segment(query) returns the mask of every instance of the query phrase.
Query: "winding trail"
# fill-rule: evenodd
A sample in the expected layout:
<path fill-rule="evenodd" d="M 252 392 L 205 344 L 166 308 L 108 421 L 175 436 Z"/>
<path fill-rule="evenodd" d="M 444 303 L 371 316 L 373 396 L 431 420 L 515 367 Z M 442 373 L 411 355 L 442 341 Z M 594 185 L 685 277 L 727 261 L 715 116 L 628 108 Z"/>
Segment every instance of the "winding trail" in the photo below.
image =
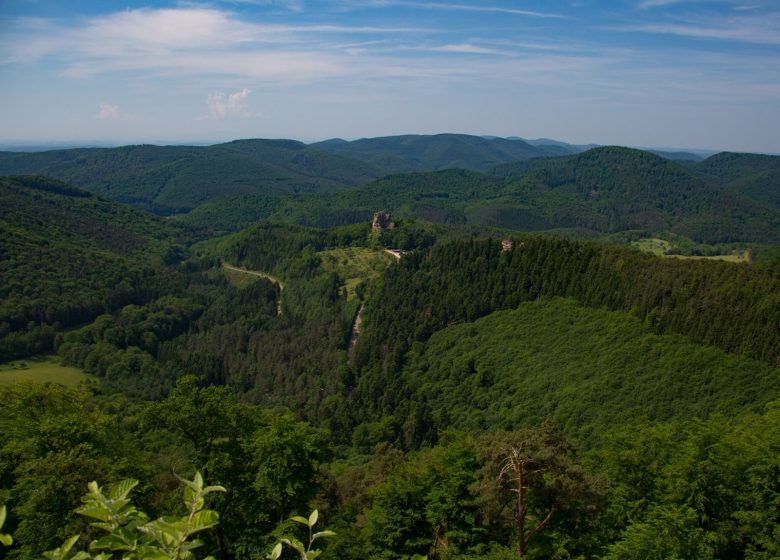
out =
<path fill-rule="evenodd" d="M 281 303 L 281 294 L 284 289 L 284 286 L 280 279 L 268 273 L 259 271 L 255 271 L 237 267 L 224 262 L 222 262 L 222 267 L 229 270 L 255 276 L 269 280 L 274 283 L 279 287 L 280 296 L 277 302 L 277 317 L 281 315 L 282 310 Z"/>
<path fill-rule="evenodd" d="M 362 319 L 362 313 L 364 308 L 364 304 L 361 304 L 360 308 L 359 308 L 355 318 L 352 326 L 350 338 L 348 346 L 348 350 L 351 351 L 356 344 L 358 335 L 359 336 Z"/>
<path fill-rule="evenodd" d="M 362 321 L 362 315 L 365 305 L 362 303 L 356 315 L 352 326 L 350 338 L 348 346 L 348 351 L 351 352 L 355 346 L 359 335 Z M 385 248 L 383 251 L 393 256 L 395 259 L 400 260 L 404 252 L 400 250 Z"/>
<path fill-rule="evenodd" d="M 403 253 L 401 250 L 385 248 L 384 251 L 389 254 L 396 258 L 399 261 Z"/>

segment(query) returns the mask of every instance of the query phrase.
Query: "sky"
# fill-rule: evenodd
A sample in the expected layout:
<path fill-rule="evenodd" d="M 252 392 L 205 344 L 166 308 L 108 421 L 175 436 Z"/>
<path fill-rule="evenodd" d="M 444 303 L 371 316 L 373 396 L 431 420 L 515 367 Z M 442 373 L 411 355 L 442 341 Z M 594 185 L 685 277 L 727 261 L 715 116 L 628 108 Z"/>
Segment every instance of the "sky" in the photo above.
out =
<path fill-rule="evenodd" d="M 209 143 L 242 138 L 292 138 L 305 141 L 448 132 L 498 136 L 545 137 L 569 142 L 780 153 L 780 0 L 232 0 L 228 1 L 0 0 L 0 144 L 85 143 Z"/>

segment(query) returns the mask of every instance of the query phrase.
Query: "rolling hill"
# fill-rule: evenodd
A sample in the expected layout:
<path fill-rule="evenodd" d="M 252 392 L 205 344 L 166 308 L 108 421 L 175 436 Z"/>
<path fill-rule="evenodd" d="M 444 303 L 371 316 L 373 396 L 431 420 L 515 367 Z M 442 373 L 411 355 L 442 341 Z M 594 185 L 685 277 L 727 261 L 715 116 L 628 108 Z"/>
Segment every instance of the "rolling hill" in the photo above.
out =
<path fill-rule="evenodd" d="M 240 193 L 274 195 L 333 190 L 364 183 L 381 176 L 382 172 L 371 165 L 309 147 L 302 143 L 288 140 L 241 140 L 207 147 L 139 145 L 116 148 L 88 148 L 30 153 L 0 152 L 0 175 L 23 174 L 39 174 L 69 182 L 77 186 L 119 201 L 134 204 L 161 214 L 175 213 L 189 210 L 206 201 Z"/>
<path fill-rule="evenodd" d="M 175 278 L 163 264 L 180 259 L 184 249 L 175 242 L 183 235 L 181 229 L 136 209 L 109 201 L 83 190 L 44 177 L 1 177 L 0 182 L 0 355 L 0 360 L 48 349 L 58 329 L 79 324 L 126 304 L 145 301 L 151 296 L 179 287 Z"/>
<path fill-rule="evenodd" d="M 655 233 L 671 232 L 705 243 L 745 242 L 780 243 L 780 213 L 745 194 L 704 179 L 679 164 L 644 151 L 605 146 L 572 156 L 521 161 L 496 167 L 491 175 L 459 170 L 393 175 L 364 186 L 317 197 L 302 197 L 286 200 L 273 215 L 274 219 L 324 227 L 365 220 L 377 209 L 387 210 L 399 217 L 425 220 L 437 223 L 464 224 L 521 231 L 540 231 L 564 228 L 582 230 L 595 235 L 633 230 Z"/>
<path fill-rule="evenodd" d="M 382 169 L 386 174 L 403 173 L 419 171 L 433 171 L 456 168 L 478 171 L 487 171 L 499 164 L 517 160 L 565 155 L 573 153 L 566 147 L 546 145 L 535 146 L 518 139 L 489 138 L 459 134 L 438 134 L 436 135 L 407 135 L 361 139 L 349 142 L 343 140 L 335 139 L 313 144 L 310 146 L 370 163 Z"/>
<path fill-rule="evenodd" d="M 705 160 L 690 167 L 693 171 L 710 180 L 714 180 L 724 187 L 734 190 L 748 196 L 762 203 L 768 204 L 780 211 L 780 156 L 774 156 L 755 154 L 723 152 L 710 157 Z"/>

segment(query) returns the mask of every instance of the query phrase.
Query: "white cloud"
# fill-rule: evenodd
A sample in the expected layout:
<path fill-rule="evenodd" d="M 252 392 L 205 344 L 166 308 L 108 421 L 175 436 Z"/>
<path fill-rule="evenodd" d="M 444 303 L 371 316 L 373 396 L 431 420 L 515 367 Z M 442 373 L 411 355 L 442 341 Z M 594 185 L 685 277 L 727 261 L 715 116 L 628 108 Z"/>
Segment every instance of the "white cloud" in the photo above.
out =
<path fill-rule="evenodd" d="M 207 102 L 209 109 L 209 113 L 208 117 L 214 119 L 220 119 L 231 116 L 248 117 L 253 116 L 247 108 L 246 101 L 251 91 L 246 87 L 241 90 L 227 95 L 222 92 L 213 92 L 208 94 L 207 98 Z"/>
<path fill-rule="evenodd" d="M 104 102 L 100 104 L 98 113 L 96 115 L 97 119 L 110 120 L 115 120 L 120 118 L 121 112 L 119 106 Z"/>
<path fill-rule="evenodd" d="M 191 72 L 199 62 L 201 73 L 252 75 L 284 75 L 295 80 L 297 70 L 310 71 L 315 78 L 323 73 L 332 74 L 333 61 L 318 49 L 325 35 L 388 35 L 422 33 L 430 30 L 412 27 L 355 26 L 345 25 L 271 25 L 243 21 L 231 12 L 202 8 L 156 9 L 145 8 L 118 12 L 88 19 L 84 23 L 65 26 L 51 20 L 29 18 L 13 20 L 0 35 L 0 64 L 30 64 L 45 58 L 58 61 L 64 66 L 63 74 L 73 77 L 84 77 L 111 71 Z M 260 67 L 271 71 L 258 70 L 258 58 L 264 59 Z M 244 65 L 239 68 L 235 60 L 243 61 Z"/>
<path fill-rule="evenodd" d="M 363 8 L 367 6 L 381 7 L 390 6 L 402 6 L 412 8 L 431 10 L 465 11 L 485 13 L 496 13 L 541 18 L 553 18 L 568 19 L 568 17 L 561 14 L 495 6 L 481 4 L 473 5 L 442 2 L 427 2 L 412 0 L 359 0 L 355 3 L 354 0 L 348 0 L 342 4 L 354 7 Z"/>
<path fill-rule="evenodd" d="M 495 49 L 488 48 L 468 43 L 464 43 L 462 44 L 451 44 L 438 47 L 433 47 L 429 50 L 435 51 L 464 54 L 480 54 L 503 55 L 508 53 Z"/>
<path fill-rule="evenodd" d="M 638 5 L 641 9 L 645 9 L 664 6 L 679 3 L 685 0 L 643 0 Z"/>

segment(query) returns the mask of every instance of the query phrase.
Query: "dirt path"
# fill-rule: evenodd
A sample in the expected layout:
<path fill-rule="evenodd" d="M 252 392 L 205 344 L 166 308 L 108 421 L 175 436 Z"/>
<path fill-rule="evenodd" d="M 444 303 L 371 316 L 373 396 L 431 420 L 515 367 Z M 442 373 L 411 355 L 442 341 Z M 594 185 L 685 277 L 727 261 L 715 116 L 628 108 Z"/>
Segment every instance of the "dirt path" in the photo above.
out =
<path fill-rule="evenodd" d="M 359 309 L 354 320 L 351 332 L 348 348 L 350 350 L 352 350 L 356 343 L 360 330 L 362 319 L 362 314 L 364 307 L 362 303 Z"/>
<path fill-rule="evenodd" d="M 267 279 L 278 285 L 280 289 L 280 291 L 284 289 L 283 283 L 277 278 L 268 273 L 250 270 L 237 267 L 223 262 L 222 267 L 226 269 L 247 274 Z"/>
<path fill-rule="evenodd" d="M 280 279 L 270 274 L 263 272 L 250 270 L 237 267 L 224 262 L 223 261 L 222 267 L 229 270 L 259 277 L 269 280 L 274 283 L 279 287 L 280 296 L 277 302 L 277 316 L 280 316 L 282 311 L 281 304 L 281 293 L 284 289 L 284 286 Z"/>

